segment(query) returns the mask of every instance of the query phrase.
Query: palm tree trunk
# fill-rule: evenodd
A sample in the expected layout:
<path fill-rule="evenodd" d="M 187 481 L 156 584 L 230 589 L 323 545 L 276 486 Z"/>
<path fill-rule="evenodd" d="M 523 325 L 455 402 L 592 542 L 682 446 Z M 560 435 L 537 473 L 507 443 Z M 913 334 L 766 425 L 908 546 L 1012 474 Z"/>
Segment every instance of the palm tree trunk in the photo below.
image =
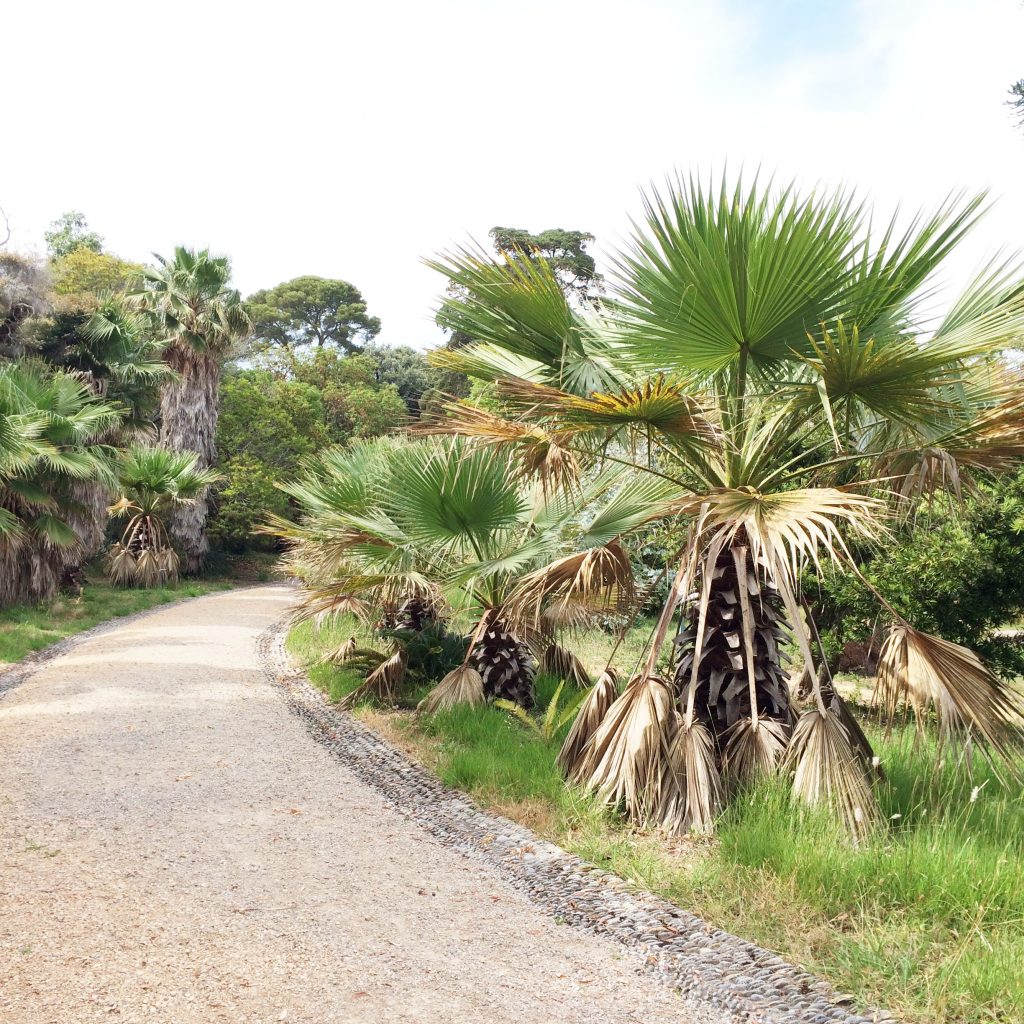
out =
<path fill-rule="evenodd" d="M 470 655 L 470 663 L 482 678 L 486 700 L 505 699 L 517 704 L 528 710 L 535 705 L 534 681 L 536 673 L 536 663 L 528 647 L 519 640 L 497 617 L 492 617 Z"/>
<path fill-rule="evenodd" d="M 791 723 L 790 695 L 780 647 L 786 636 L 786 618 L 778 592 L 756 571 L 747 553 L 745 579 L 738 575 L 733 551 L 727 547 L 721 551 L 713 571 L 705 628 L 705 636 L 695 695 L 695 713 L 716 739 L 720 753 L 724 745 L 723 735 L 741 719 L 750 718 L 752 713 L 749 679 L 747 672 L 740 586 L 747 586 L 753 636 L 756 707 L 755 715 L 785 723 Z M 677 641 L 680 646 L 676 677 L 676 693 L 686 693 L 691 675 L 698 622 L 695 607 Z"/>
<path fill-rule="evenodd" d="M 216 359 L 193 352 L 185 353 L 175 349 L 167 361 L 181 375 L 165 384 L 161 392 L 161 444 L 173 450 L 197 452 L 199 468 L 208 468 L 214 464 L 216 456 L 216 431 L 219 407 L 220 364 Z M 196 574 L 200 569 L 209 546 L 205 531 L 209 508 L 208 489 L 204 489 L 194 502 L 178 506 L 171 514 L 170 533 L 181 549 L 184 574 Z"/>

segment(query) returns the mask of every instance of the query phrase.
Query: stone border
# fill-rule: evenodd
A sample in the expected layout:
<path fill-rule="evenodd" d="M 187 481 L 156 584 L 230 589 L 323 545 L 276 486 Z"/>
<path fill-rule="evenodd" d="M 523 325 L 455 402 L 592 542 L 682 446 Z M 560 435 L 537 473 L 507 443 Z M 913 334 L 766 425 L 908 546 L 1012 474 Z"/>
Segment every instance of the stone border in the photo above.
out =
<path fill-rule="evenodd" d="M 286 626 L 280 622 L 260 636 L 256 651 L 266 677 L 281 689 L 289 709 L 303 719 L 314 738 L 355 775 L 442 843 L 492 867 L 508 882 L 556 919 L 621 943 L 641 958 L 646 970 L 670 986 L 694 1008 L 719 1010 L 723 1020 L 748 1024 L 892 1024 L 897 1019 L 881 1011 L 854 1012 L 851 998 L 838 995 L 828 984 L 747 941 L 714 928 L 696 916 L 651 893 L 633 891 L 620 879 L 541 839 L 522 826 L 478 808 L 465 794 L 447 788 L 441 781 L 347 713 L 339 712 L 290 660 L 284 649 Z"/>
<path fill-rule="evenodd" d="M 40 668 L 49 662 L 69 652 L 79 644 L 104 634 L 118 627 L 132 623 L 161 611 L 191 601 L 195 601 L 227 592 L 232 589 L 249 589 L 245 587 L 231 587 L 199 595 L 189 595 L 129 614 L 108 619 L 88 629 L 69 635 L 54 643 L 30 653 L 0 672 L 0 700 L 7 693 L 29 679 Z M 265 586 L 274 584 L 255 584 L 252 586 Z"/>

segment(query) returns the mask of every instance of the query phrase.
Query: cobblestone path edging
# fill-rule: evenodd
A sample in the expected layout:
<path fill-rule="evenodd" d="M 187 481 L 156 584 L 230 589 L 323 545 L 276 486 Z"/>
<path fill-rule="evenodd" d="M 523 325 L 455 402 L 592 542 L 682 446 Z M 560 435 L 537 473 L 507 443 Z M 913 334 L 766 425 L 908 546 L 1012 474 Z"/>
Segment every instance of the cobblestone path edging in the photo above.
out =
<path fill-rule="evenodd" d="M 494 867 L 503 878 L 559 920 L 618 941 L 641 957 L 647 968 L 694 1006 L 718 1008 L 723 1020 L 753 1024 L 892 1024 L 896 1019 L 881 1011 L 854 1012 L 851 1000 L 840 996 L 826 983 L 749 942 L 715 928 L 681 908 L 650 893 L 631 891 L 624 881 L 539 838 L 523 826 L 480 809 L 466 795 L 452 789 L 347 713 L 339 712 L 299 669 L 292 666 L 284 649 L 285 625 L 278 624 L 260 636 L 257 651 L 266 676 L 280 687 L 291 710 L 306 722 L 313 736 L 357 776 L 441 842 Z"/>

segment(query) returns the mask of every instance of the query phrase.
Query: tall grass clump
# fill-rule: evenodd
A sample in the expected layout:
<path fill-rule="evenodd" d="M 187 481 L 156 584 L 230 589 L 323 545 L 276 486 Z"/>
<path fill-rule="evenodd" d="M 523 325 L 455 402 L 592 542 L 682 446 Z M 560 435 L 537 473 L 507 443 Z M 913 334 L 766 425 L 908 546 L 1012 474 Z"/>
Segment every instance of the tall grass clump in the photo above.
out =
<path fill-rule="evenodd" d="M 1020 966 L 1024 961 L 1024 800 L 1020 786 L 1004 781 L 989 763 L 976 758 L 970 771 L 903 729 L 871 736 L 889 774 L 877 790 L 886 824 L 855 845 L 828 814 L 794 806 L 781 780 L 765 780 L 745 792 L 723 818 L 718 849 L 678 892 L 707 907 L 719 923 L 793 954 L 862 996 L 885 1000 L 914 1019 L 973 1022 L 1020 1020 L 1024 1005 Z"/>

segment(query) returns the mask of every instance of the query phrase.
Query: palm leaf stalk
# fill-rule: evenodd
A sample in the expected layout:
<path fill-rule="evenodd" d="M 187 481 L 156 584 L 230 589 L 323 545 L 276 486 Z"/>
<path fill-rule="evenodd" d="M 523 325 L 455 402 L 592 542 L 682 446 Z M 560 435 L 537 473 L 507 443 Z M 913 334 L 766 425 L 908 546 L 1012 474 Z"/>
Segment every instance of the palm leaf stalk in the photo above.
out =
<path fill-rule="evenodd" d="M 878 820 L 870 787 L 875 768 L 863 733 L 817 666 L 801 611 L 800 572 L 826 562 L 857 573 L 845 537 L 869 544 L 900 525 L 909 508 L 943 491 L 957 495 L 987 475 L 1012 469 L 1024 459 L 1024 382 L 1002 355 L 1024 339 L 1024 278 L 1019 267 L 1005 263 L 985 267 L 934 330 L 926 306 L 943 265 L 982 214 L 984 197 L 953 196 L 934 213 L 874 232 L 868 207 L 843 191 L 801 197 L 793 187 L 678 178 L 645 197 L 644 217 L 616 261 L 609 291 L 597 315 L 558 305 L 552 269 L 539 260 L 509 288 L 507 270 L 467 248 L 433 262 L 460 290 L 445 312 L 478 340 L 441 360 L 495 385 L 500 407 L 484 417 L 455 402 L 445 410 L 452 430 L 494 450 L 526 451 L 539 437 L 554 438 L 582 475 L 610 462 L 677 491 L 678 528 L 689 531 L 672 605 L 699 588 L 686 613 L 675 674 L 668 681 L 652 671 L 666 635 L 662 618 L 645 665 L 564 765 L 571 775 L 640 822 L 676 832 L 708 828 L 733 789 L 759 775 L 780 770 L 791 779 L 797 799 L 831 806 L 856 836 Z M 937 714 L 940 742 L 977 742 L 998 759 L 1016 760 L 1023 750 L 1021 701 L 969 651 L 917 631 L 887 608 L 893 622 L 878 680 L 881 703 L 890 714 L 905 704 L 923 725 Z M 813 706 L 795 719 L 779 650 L 788 634 L 798 643 L 810 678 Z"/>

